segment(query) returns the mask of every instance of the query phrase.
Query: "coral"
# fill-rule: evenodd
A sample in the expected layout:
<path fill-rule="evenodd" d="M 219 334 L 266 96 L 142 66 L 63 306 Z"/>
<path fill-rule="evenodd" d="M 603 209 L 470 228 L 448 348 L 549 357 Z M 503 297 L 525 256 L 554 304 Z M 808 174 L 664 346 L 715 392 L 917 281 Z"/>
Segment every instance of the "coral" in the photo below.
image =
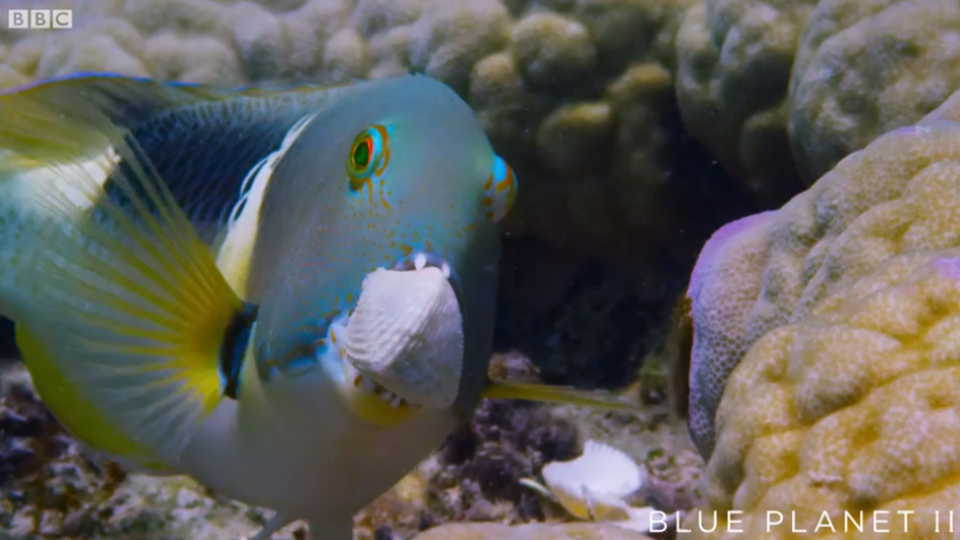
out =
<path fill-rule="evenodd" d="M 894 0 L 822 0 L 813 12 L 799 47 L 790 85 L 789 124 L 790 139 L 798 167 L 804 179 L 811 182 L 833 167 L 839 160 L 890 130 L 913 123 L 937 107 L 960 86 L 960 5 L 950 0 L 924 0 L 909 2 Z"/>
<path fill-rule="evenodd" d="M 898 0 L 701 0 L 688 9 L 675 43 L 679 61 L 676 89 L 685 125 L 762 205 L 777 206 L 832 168 L 839 160 L 892 129 L 914 123 L 941 104 L 960 84 L 960 6 L 949 0 L 902 1 Z"/>
<path fill-rule="evenodd" d="M 727 378 L 753 342 L 766 328 L 752 329 L 749 319 L 762 287 L 761 277 L 768 263 L 769 251 L 767 228 L 777 215 L 774 211 L 739 219 L 719 229 L 705 245 L 692 273 L 688 295 L 695 329 L 690 354 L 692 358 L 689 375 L 689 421 L 691 436 L 703 456 L 708 457 L 714 446 L 714 418 Z"/>
<path fill-rule="evenodd" d="M 161 32 L 146 40 L 145 49 L 151 56 L 154 73 L 165 78 L 202 83 L 210 83 L 217 82 L 221 84 L 236 83 L 240 81 L 238 63 L 235 53 L 220 41 L 210 37 L 201 36 L 182 38 L 173 33 Z"/>
<path fill-rule="evenodd" d="M 512 526 L 485 523 L 483 524 L 450 524 L 437 527 L 415 536 L 413 540 L 649 540 L 648 536 L 625 530 L 614 525 L 602 524 L 535 524 Z"/>
<path fill-rule="evenodd" d="M 691 388 L 693 405 L 702 392 L 723 393 L 708 430 L 691 425 L 702 441 L 716 440 L 715 447 L 700 446 L 709 461 L 704 483 L 705 511 L 718 510 L 721 521 L 718 536 L 727 530 L 724 510 L 745 511 L 737 528 L 762 533 L 766 510 L 797 509 L 797 527 L 814 528 L 823 511 L 840 520 L 844 513 L 917 509 L 905 538 L 924 538 L 933 533 L 933 510 L 956 508 L 958 501 L 960 403 L 955 399 L 960 382 L 955 342 L 960 309 L 960 262 L 960 130 L 953 98 L 916 125 L 893 130 L 843 159 L 807 191 L 775 212 L 747 218 L 721 229 L 704 249 L 690 284 L 694 334 L 692 369 L 709 374 Z M 718 352 L 711 355 L 702 344 L 713 342 Z"/>
<path fill-rule="evenodd" d="M 428 0 L 422 15 L 414 25 L 414 39 L 411 44 L 410 55 L 411 67 L 443 81 L 462 94 L 467 86 L 471 69 L 474 63 L 486 55 L 497 51 L 508 43 L 509 17 L 505 7 L 497 0 Z"/>
<path fill-rule="evenodd" d="M 684 124 L 746 189 L 765 204 L 780 204 L 803 187 L 794 169 L 787 133 L 786 101 L 796 46 L 807 19 L 817 0 L 700 0 L 687 11 L 676 41 L 679 62 L 676 87 Z"/>
<path fill-rule="evenodd" d="M 533 88 L 561 88 L 591 74 L 595 66 L 596 58 L 596 48 L 586 27 L 574 19 L 557 14 L 546 12 L 534 12 L 521 19 L 514 27 L 511 38 L 513 52 L 521 73 Z"/>

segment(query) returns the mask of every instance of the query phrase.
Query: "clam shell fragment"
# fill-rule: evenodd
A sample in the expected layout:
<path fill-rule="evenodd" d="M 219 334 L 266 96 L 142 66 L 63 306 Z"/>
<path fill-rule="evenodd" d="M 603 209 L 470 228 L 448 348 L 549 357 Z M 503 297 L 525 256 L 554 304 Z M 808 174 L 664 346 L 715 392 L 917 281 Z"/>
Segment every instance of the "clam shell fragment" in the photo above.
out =
<path fill-rule="evenodd" d="M 542 475 L 548 487 L 559 503 L 572 514 L 582 519 L 593 519 L 599 521 L 617 521 L 629 518 L 624 509 L 624 499 L 641 488 L 645 481 L 644 471 L 629 457 L 619 450 L 595 440 L 590 440 L 585 443 L 582 455 L 570 461 L 562 462 L 551 462 L 543 467 Z"/>
<path fill-rule="evenodd" d="M 463 361 L 463 332 L 462 317 L 455 291 L 441 269 L 432 266 L 413 270 L 376 270 L 365 277 L 357 306 L 348 320 L 344 347 L 348 359 L 361 374 L 409 402 L 432 408 L 445 408 L 452 405 L 457 396 Z"/>
<path fill-rule="evenodd" d="M 643 488 L 648 479 L 647 472 L 623 452 L 598 441 L 590 440 L 585 443 L 584 453 L 577 458 L 564 462 L 551 462 L 543 467 L 542 474 L 547 486 L 542 486 L 532 479 L 522 479 L 521 484 L 537 491 L 561 505 L 570 513 L 579 519 L 606 522 L 645 534 L 652 532 L 663 532 L 664 529 L 654 530 L 653 525 L 667 527 L 675 525 L 681 513 L 666 514 L 653 507 L 633 507 L 626 500 Z"/>

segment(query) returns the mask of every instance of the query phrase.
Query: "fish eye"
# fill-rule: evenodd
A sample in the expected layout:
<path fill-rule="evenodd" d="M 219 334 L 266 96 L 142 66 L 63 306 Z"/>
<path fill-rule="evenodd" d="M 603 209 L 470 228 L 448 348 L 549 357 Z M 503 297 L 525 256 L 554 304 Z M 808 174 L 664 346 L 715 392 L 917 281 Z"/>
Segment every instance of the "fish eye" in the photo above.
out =
<path fill-rule="evenodd" d="M 347 171 L 350 181 L 351 189 L 356 190 L 361 189 L 371 176 L 380 177 L 389 163 L 389 137 L 388 130 L 382 125 L 373 125 L 360 132 L 353 140 L 347 159 Z"/>

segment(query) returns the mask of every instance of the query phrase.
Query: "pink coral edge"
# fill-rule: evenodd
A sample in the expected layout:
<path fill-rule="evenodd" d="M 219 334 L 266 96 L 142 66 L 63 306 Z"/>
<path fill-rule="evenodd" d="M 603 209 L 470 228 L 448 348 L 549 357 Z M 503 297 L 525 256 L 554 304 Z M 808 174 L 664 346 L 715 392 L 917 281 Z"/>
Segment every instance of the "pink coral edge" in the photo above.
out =
<path fill-rule="evenodd" d="M 760 223 L 765 223 L 778 210 L 771 210 L 747 216 L 728 223 L 717 229 L 704 245 L 692 270 L 686 296 L 695 305 L 706 275 L 708 275 L 722 251 L 732 240 L 745 231 L 752 229 Z"/>

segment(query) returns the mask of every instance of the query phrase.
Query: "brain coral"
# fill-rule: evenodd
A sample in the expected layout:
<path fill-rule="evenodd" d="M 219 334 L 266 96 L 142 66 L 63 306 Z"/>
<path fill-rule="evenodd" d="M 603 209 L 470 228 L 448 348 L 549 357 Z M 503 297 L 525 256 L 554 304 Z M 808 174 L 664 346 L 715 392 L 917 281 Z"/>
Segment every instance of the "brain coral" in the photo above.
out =
<path fill-rule="evenodd" d="M 790 85 L 789 112 L 789 133 L 797 165 L 805 181 L 811 182 L 833 167 L 839 160 L 889 130 L 914 123 L 938 106 L 960 86 L 960 4 L 953 0 L 821 0 L 811 16 L 799 47 Z"/>
<path fill-rule="evenodd" d="M 679 61 L 676 90 L 686 127 L 709 148 L 712 154 L 762 202 L 779 204 L 801 189 L 794 167 L 787 135 L 786 99 L 795 49 L 805 22 L 817 0 L 700 0 L 687 11 L 676 44 Z"/>
<path fill-rule="evenodd" d="M 749 218 L 721 229 L 704 249 L 690 285 L 695 341 L 717 344 L 712 355 L 694 345 L 692 369 L 713 373 L 692 386 L 691 408 L 698 407 L 698 394 L 723 392 L 717 408 L 702 410 L 703 425 L 690 424 L 701 452 L 709 458 L 704 487 L 705 513 L 691 514 L 684 525 L 697 530 L 697 516 L 709 527 L 715 509 L 721 525 L 710 536 L 731 536 L 730 529 L 765 533 L 767 511 L 796 511 L 797 526 L 812 531 L 825 512 L 841 534 L 845 511 L 879 517 L 863 530 L 887 529 L 904 538 L 930 538 L 936 533 L 935 510 L 956 509 L 960 503 L 960 315 L 960 127 L 956 95 L 916 125 L 894 130 L 842 160 L 813 186 L 778 211 Z M 782 529 L 772 528 L 773 538 L 790 536 L 789 516 Z M 906 533 L 898 510 L 914 510 Z M 727 510 L 744 511 L 737 522 L 727 522 Z"/>

